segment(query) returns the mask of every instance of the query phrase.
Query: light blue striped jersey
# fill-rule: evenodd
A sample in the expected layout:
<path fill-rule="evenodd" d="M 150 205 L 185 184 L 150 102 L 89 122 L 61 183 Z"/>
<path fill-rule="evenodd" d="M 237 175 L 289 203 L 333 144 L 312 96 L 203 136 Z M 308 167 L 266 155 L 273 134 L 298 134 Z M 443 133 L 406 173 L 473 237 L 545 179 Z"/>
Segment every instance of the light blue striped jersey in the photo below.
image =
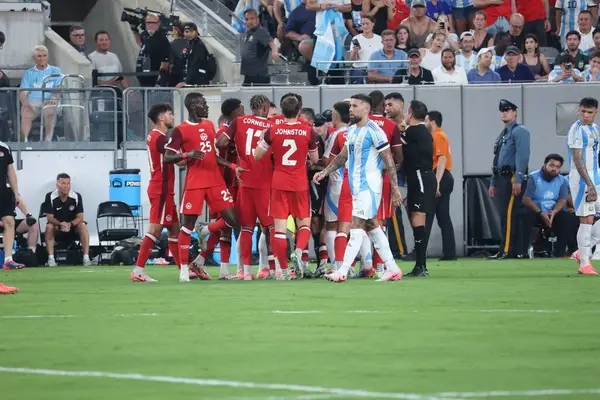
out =
<path fill-rule="evenodd" d="M 473 5 L 473 0 L 450 0 L 450 1 L 452 8 L 465 8 Z"/>
<path fill-rule="evenodd" d="M 366 124 L 361 128 L 356 125 L 352 125 L 347 132 L 347 140 L 345 145 L 348 152 L 348 176 L 351 193 L 355 195 L 362 191 L 370 191 L 376 193 L 381 193 L 382 189 L 382 177 L 383 161 L 379 152 L 389 149 L 390 145 L 384 131 L 372 120 L 368 120 Z"/>
<path fill-rule="evenodd" d="M 594 0 L 557 0 L 556 3 L 555 8 L 562 10 L 560 33 L 561 40 L 564 46 L 566 35 L 570 30 L 579 30 L 578 23 L 578 17 L 580 12 L 588 9 L 588 7 L 596 7 Z"/>
<path fill-rule="evenodd" d="M 580 177 L 572 158 L 572 149 L 583 149 L 583 161 L 586 167 L 587 171 L 595 186 L 600 185 L 600 172 L 598 162 L 598 146 L 600 138 L 600 131 L 597 124 L 588 125 L 584 125 L 581 120 L 577 120 L 570 128 L 567 138 L 567 142 L 569 150 L 570 176 L 570 181 L 575 182 L 580 181 Z M 584 184 L 582 181 L 580 184 Z"/>
<path fill-rule="evenodd" d="M 23 75 L 21 81 L 20 89 L 42 88 L 44 77 L 54 74 L 61 74 L 61 71 L 59 67 L 49 65 L 43 70 L 39 70 L 34 66 L 26 70 Z M 28 101 L 33 102 L 41 102 L 42 98 L 42 91 L 28 91 Z M 58 78 L 46 79 L 46 88 L 55 88 Z M 44 99 L 48 100 L 53 94 L 48 92 L 44 94 Z"/>

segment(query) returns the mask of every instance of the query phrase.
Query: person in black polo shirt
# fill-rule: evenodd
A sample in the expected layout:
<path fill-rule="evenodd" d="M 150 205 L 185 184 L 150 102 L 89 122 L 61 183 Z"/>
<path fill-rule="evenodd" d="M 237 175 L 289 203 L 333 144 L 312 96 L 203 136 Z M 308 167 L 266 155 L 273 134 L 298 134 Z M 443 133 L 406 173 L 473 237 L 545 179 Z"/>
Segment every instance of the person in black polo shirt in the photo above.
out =
<path fill-rule="evenodd" d="M 433 84 L 434 82 L 431 71 L 420 66 L 422 59 L 419 49 L 414 48 L 409 50 L 407 55 L 409 59 L 409 69 L 401 68 L 396 71 L 392 80 L 392 83 L 406 83 L 410 85 Z"/>
<path fill-rule="evenodd" d="M 71 180 L 69 175 L 65 173 L 61 173 L 57 175 L 56 185 L 57 189 L 52 192 L 47 193 L 44 204 L 44 210 L 47 216 L 47 224 L 45 232 L 45 237 L 48 254 L 48 266 L 52 267 L 57 265 L 54 256 L 54 246 L 56 239 L 61 240 L 74 240 L 78 237 L 82 247 L 83 255 L 83 262 L 84 266 L 91 266 L 91 261 L 89 255 L 89 235 L 86 224 L 84 221 L 84 212 L 81 194 L 71 190 Z"/>
<path fill-rule="evenodd" d="M 253 9 L 248 9 L 244 13 L 247 30 L 242 48 L 241 65 L 241 73 L 244 77 L 243 86 L 260 85 L 266 85 L 270 84 L 270 78 L 268 69 L 269 57 L 274 60 L 279 56 L 278 47 L 267 30 L 260 25 L 257 11 Z"/>
<path fill-rule="evenodd" d="M 413 100 L 410 104 L 406 119 L 408 126 L 402 137 L 403 159 L 403 168 L 406 176 L 407 192 L 407 208 L 410 213 L 410 220 L 415 242 L 416 263 L 413 270 L 405 276 L 413 277 L 428 276 L 428 272 L 426 264 L 427 237 L 426 230 L 426 216 L 434 211 L 437 182 L 433 169 L 433 139 L 431 134 L 424 123 L 428 110 L 425 104 L 419 101 Z"/>

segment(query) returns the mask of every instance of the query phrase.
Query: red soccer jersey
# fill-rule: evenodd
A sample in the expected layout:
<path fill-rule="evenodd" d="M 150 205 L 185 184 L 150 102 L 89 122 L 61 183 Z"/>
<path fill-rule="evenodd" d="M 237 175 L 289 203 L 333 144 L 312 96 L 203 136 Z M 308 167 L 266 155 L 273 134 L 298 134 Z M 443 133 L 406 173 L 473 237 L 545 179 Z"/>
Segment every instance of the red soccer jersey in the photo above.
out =
<path fill-rule="evenodd" d="M 270 154 L 265 155 L 261 160 L 254 160 L 254 154 L 255 150 L 258 145 L 262 132 L 271 127 L 271 123 L 267 119 L 253 115 L 239 116 L 223 134 L 230 140 L 230 143 L 235 143 L 239 160 L 240 166 L 248 171 L 242 173 L 241 178 L 243 187 L 263 189 L 270 189 L 273 172 L 273 167 Z"/>
<path fill-rule="evenodd" d="M 285 118 L 282 113 L 268 118 L 268 120 L 273 126 L 276 125 L 282 124 L 285 122 Z M 297 121 L 308 126 L 312 125 L 306 120 L 302 118 L 297 118 Z"/>
<path fill-rule="evenodd" d="M 393 145 L 400 145 L 401 132 L 398 126 L 391 120 L 381 115 L 372 114 L 369 115 L 369 119 L 375 122 L 386 134 L 389 143 L 391 147 L 397 147 Z"/>
<path fill-rule="evenodd" d="M 337 157 L 340 153 L 343 148 L 344 148 L 347 136 L 347 130 L 338 133 L 336 137 L 330 153 L 332 156 Z M 348 176 L 348 169 L 344 167 L 344 177 L 347 178 Z"/>
<path fill-rule="evenodd" d="M 189 160 L 185 186 L 186 189 L 196 189 L 207 188 L 225 184 L 216 161 L 215 131 L 213 123 L 208 120 L 204 119 L 198 123 L 186 121 L 175 128 L 172 133 L 170 139 L 165 148 L 175 152 L 189 152 L 193 150 L 202 150 L 205 154 L 203 160 Z"/>
<path fill-rule="evenodd" d="M 165 146 L 168 140 L 165 134 L 154 128 L 148 135 L 146 140 L 147 144 L 149 165 L 150 167 L 151 176 L 147 192 L 150 194 L 163 194 L 174 195 L 174 182 L 175 178 L 174 171 L 174 164 L 164 164 L 163 159 L 165 151 Z"/>
<path fill-rule="evenodd" d="M 309 151 L 318 151 L 317 138 L 316 132 L 310 127 L 299 122 L 285 123 L 276 125 L 266 130 L 263 140 L 273 150 L 274 166 L 274 171 L 272 181 L 272 189 L 291 191 L 303 191 L 308 190 L 307 165 L 306 160 Z"/>
<path fill-rule="evenodd" d="M 546 18 L 542 0 L 517 0 L 516 2 L 517 12 L 523 15 L 525 22 L 529 22 L 537 20 L 543 20 Z"/>
<path fill-rule="evenodd" d="M 227 146 L 217 147 L 217 156 L 225 160 L 230 162 L 237 163 L 237 154 L 235 144 L 230 142 Z M 236 181 L 234 177 L 235 174 L 229 169 L 224 166 L 219 165 L 219 170 L 229 188 L 230 185 L 235 186 L 237 185 Z M 216 134 L 217 139 L 221 134 L 227 131 L 230 125 L 225 123 L 224 122 L 219 129 Z"/>

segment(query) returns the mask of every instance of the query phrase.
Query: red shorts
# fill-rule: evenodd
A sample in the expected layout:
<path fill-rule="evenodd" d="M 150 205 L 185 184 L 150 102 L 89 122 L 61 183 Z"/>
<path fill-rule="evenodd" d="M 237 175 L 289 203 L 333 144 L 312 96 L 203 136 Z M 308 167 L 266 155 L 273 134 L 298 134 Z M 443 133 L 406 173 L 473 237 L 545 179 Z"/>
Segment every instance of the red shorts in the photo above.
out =
<path fill-rule="evenodd" d="M 258 218 L 262 226 L 265 227 L 273 225 L 273 219 L 269 214 L 269 204 L 271 196 L 271 189 L 264 189 L 241 187 L 238 190 L 238 194 L 236 204 L 236 213 L 241 226 L 244 227 L 254 227 Z"/>
<path fill-rule="evenodd" d="M 185 190 L 181 201 L 180 212 L 185 215 L 202 215 L 205 199 L 208 204 L 209 210 L 213 213 L 217 213 L 223 210 L 234 206 L 234 201 L 228 189 L 223 185 L 199 189 L 191 189 Z"/>
<path fill-rule="evenodd" d="M 229 193 L 231 194 L 235 207 L 235 202 L 237 198 L 238 187 L 236 186 L 230 186 L 228 187 Z M 209 206 L 209 218 L 212 219 L 217 219 L 221 217 L 221 213 L 217 211 L 213 211 Z"/>
<path fill-rule="evenodd" d="M 170 226 L 177 222 L 178 222 L 178 212 L 174 200 L 174 195 L 149 194 L 150 208 L 150 212 L 149 223 L 154 224 L 159 224 L 165 226 Z"/>
<path fill-rule="evenodd" d="M 383 180 L 382 193 L 381 202 L 378 209 L 377 218 L 378 220 L 382 221 L 392 217 L 394 212 L 395 207 L 391 200 L 391 181 L 388 175 L 384 175 Z"/>
<path fill-rule="evenodd" d="M 288 191 L 273 189 L 271 191 L 271 197 L 269 214 L 272 218 L 283 219 L 288 219 L 289 215 L 291 215 L 295 218 L 302 219 L 311 217 L 310 203 L 308 190 L 302 191 Z"/>
<path fill-rule="evenodd" d="M 353 208 L 352 203 L 352 197 L 348 180 L 345 176 L 342 186 L 338 203 L 338 214 L 337 221 L 350 223 L 352 220 L 352 212 Z"/>

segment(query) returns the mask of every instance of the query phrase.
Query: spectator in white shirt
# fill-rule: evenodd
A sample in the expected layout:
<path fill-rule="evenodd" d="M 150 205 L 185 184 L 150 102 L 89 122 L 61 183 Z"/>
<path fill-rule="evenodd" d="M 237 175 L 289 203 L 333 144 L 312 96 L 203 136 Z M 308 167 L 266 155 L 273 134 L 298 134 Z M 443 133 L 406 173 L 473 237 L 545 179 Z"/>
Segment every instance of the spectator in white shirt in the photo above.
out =
<path fill-rule="evenodd" d="M 374 51 L 379 50 L 383 48 L 382 40 L 381 36 L 373 33 L 374 23 L 374 17 L 370 16 L 362 16 L 361 23 L 363 33 L 356 35 L 352 40 L 350 48 L 350 60 L 363 62 L 357 62 L 352 65 L 351 76 L 351 84 L 363 84 L 367 75 L 368 64 L 367 62 Z"/>
<path fill-rule="evenodd" d="M 583 82 L 584 78 L 579 70 L 575 68 L 575 59 L 571 54 L 566 54 L 561 56 L 560 61 L 560 66 L 558 69 L 556 68 L 549 74 L 548 78 L 548 82 L 553 83 L 562 83 L 579 82 Z"/>
<path fill-rule="evenodd" d="M 456 65 L 464 69 L 467 74 L 471 69 L 478 67 L 477 66 L 477 55 L 473 52 L 474 44 L 474 37 L 472 31 L 466 31 L 461 34 L 460 39 L 461 48 L 460 52 L 456 55 Z"/>
<path fill-rule="evenodd" d="M 593 22 L 594 18 L 592 13 L 588 10 L 584 10 L 579 13 L 578 20 L 578 30 L 581 35 L 581 40 L 579 45 L 579 49 L 585 52 L 594 47 L 593 26 Z"/>
<path fill-rule="evenodd" d="M 444 49 L 442 52 L 442 65 L 434 70 L 432 72 L 435 84 L 452 84 L 467 85 L 468 83 L 467 77 L 464 69 L 456 66 L 456 58 L 454 52 L 450 49 Z"/>
<path fill-rule="evenodd" d="M 590 60 L 590 66 L 582 75 L 586 83 L 587 82 L 595 82 L 600 81 L 600 50 L 591 55 Z"/>
<path fill-rule="evenodd" d="M 100 73 L 113 73 L 116 75 L 104 76 L 98 76 L 98 85 L 109 86 L 118 86 L 129 87 L 128 82 L 126 78 L 118 74 L 124 72 L 119 58 L 116 54 L 109 51 L 111 42 L 109 33 L 105 31 L 98 31 L 95 35 L 96 50 L 89 55 L 89 58 L 92 64 L 92 68 Z"/>

